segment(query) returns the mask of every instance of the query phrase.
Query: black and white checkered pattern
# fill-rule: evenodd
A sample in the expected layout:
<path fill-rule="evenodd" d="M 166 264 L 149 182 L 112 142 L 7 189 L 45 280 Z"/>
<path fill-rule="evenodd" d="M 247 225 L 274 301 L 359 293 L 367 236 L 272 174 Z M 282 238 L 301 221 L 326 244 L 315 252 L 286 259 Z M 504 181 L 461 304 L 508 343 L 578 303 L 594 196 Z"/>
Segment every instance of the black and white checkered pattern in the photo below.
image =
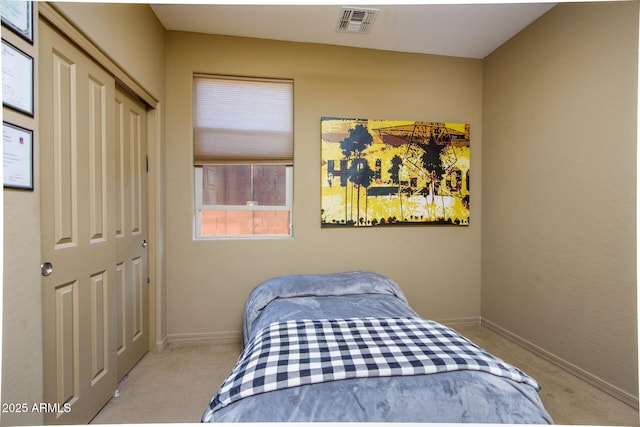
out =
<path fill-rule="evenodd" d="M 419 375 L 460 370 L 472 370 L 486 372 L 530 385 L 539 390 L 539 384 L 521 371 L 488 353 L 454 331 L 436 322 L 417 318 L 363 318 L 356 319 L 304 320 L 273 323 L 259 332 L 249 343 L 232 372 L 211 402 L 202 420 L 208 421 L 215 411 L 237 400 L 253 395 L 279 389 L 342 379 L 389 376 Z"/>

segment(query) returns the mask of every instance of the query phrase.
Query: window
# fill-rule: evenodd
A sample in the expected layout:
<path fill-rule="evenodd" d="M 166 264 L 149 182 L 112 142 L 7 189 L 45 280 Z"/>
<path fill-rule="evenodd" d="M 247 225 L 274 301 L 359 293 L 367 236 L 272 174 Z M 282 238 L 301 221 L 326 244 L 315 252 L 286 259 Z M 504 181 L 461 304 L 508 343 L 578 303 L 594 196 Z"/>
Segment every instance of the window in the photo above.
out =
<path fill-rule="evenodd" d="M 204 75 L 194 75 L 194 157 L 196 204 L 195 232 L 197 238 L 260 237 L 274 237 L 291 236 L 292 179 L 293 171 L 293 83 L 289 80 L 251 79 Z"/>

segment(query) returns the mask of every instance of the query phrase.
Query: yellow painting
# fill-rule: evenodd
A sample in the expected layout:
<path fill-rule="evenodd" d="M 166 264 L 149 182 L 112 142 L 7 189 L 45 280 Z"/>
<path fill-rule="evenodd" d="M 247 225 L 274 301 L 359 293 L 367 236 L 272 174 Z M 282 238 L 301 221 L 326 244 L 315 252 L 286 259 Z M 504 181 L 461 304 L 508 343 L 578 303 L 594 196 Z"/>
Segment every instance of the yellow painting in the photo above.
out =
<path fill-rule="evenodd" d="M 470 124 L 458 123 L 357 119 L 322 117 L 321 124 L 322 163 L 321 204 L 321 227 L 363 227 L 409 225 L 468 225 L 470 213 Z"/>

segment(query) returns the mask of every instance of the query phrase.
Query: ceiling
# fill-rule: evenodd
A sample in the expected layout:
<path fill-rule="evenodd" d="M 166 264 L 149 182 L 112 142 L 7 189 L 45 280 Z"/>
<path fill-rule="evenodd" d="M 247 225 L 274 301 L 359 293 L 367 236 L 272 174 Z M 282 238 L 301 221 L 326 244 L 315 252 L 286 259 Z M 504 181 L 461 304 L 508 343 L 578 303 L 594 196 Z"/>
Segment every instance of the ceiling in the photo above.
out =
<path fill-rule="evenodd" d="M 316 43 L 418 53 L 475 58 L 483 58 L 556 4 L 542 1 L 542 3 L 502 3 L 374 5 L 344 4 L 358 8 L 380 9 L 370 30 L 367 34 L 344 33 L 336 31 L 339 19 L 343 12 L 343 6 L 336 4 L 274 4 L 270 5 L 210 4 L 151 4 L 152 8 L 166 30 L 184 31 L 279 40 Z"/>

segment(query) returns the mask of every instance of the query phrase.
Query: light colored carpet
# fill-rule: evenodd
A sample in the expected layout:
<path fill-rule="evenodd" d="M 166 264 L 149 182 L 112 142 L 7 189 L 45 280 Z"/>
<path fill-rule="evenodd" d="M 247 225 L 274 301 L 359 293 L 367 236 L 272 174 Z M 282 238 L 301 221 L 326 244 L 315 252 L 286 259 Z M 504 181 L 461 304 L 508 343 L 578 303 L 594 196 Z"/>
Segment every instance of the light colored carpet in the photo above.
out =
<path fill-rule="evenodd" d="M 457 331 L 488 351 L 525 372 L 537 380 L 542 388 L 539 394 L 544 405 L 556 424 L 570 425 L 627 426 L 640 426 L 640 419 L 638 411 L 572 374 L 537 356 L 530 351 L 483 326 L 477 325 L 471 326 L 453 326 Z"/>
<path fill-rule="evenodd" d="M 154 352 L 147 354 L 120 384 L 119 397 L 114 397 L 91 422 L 97 424 L 178 423 L 197 423 L 209 401 L 232 368 L 240 352 L 239 344 L 218 345 L 203 343 L 189 344 L 171 344 L 164 352 Z M 557 424 L 586 425 L 617 425 L 640 426 L 638 411 L 603 392 L 481 325 L 453 326 L 459 332 L 502 359 L 518 367 L 536 379 L 543 386 L 540 395 L 548 411 Z"/>
<path fill-rule="evenodd" d="M 113 397 L 91 423 L 110 424 L 169 423 L 198 423 L 208 403 L 231 370 L 241 351 L 240 344 L 220 345 L 196 343 L 198 344 L 171 344 L 165 351 L 148 353 L 129 373 L 119 384 L 119 397 Z"/>

